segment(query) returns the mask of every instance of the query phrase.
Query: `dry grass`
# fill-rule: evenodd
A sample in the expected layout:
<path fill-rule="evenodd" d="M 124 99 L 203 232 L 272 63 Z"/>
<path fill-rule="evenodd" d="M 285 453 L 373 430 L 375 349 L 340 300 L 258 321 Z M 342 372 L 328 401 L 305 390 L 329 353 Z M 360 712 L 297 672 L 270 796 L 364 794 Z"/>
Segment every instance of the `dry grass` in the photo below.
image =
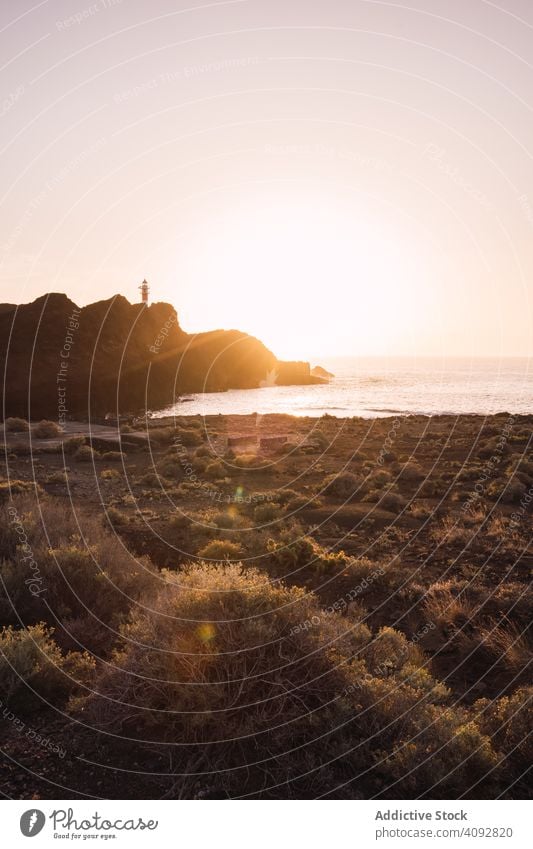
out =
<path fill-rule="evenodd" d="M 461 627 L 466 623 L 472 620 L 477 610 L 465 597 L 453 581 L 445 581 L 433 584 L 429 589 L 424 599 L 424 610 L 427 620 L 438 626 L 448 627 L 452 625 L 456 627 Z"/>

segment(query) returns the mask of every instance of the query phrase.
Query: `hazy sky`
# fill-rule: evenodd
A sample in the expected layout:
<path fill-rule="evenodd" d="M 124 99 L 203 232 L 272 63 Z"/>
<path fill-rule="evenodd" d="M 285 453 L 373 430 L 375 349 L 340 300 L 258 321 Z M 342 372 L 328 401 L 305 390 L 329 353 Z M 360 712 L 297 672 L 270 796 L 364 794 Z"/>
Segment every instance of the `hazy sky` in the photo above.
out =
<path fill-rule="evenodd" d="M 80 305 L 119 292 L 137 301 L 137 286 L 146 276 L 154 299 L 172 301 L 186 331 L 235 326 L 258 336 L 280 356 L 314 357 L 329 354 L 533 354 L 533 4 L 527 0 L 410 0 L 409 4 L 368 0 L 238 0 L 208 4 L 191 0 L 45 0 L 2 4 L 0 15 L 1 183 L 0 219 L 1 301 L 28 302 L 46 291 L 64 291 Z"/>

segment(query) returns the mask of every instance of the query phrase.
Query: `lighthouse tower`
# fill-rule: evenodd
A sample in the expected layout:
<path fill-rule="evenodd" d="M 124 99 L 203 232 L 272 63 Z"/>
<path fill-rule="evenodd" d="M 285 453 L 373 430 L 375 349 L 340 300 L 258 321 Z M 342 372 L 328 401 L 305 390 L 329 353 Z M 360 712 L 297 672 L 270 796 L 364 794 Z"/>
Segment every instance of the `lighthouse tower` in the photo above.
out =
<path fill-rule="evenodd" d="M 138 287 L 141 293 L 141 301 L 144 305 L 148 305 L 149 290 L 149 286 L 146 280 L 143 280 L 142 284 Z"/>

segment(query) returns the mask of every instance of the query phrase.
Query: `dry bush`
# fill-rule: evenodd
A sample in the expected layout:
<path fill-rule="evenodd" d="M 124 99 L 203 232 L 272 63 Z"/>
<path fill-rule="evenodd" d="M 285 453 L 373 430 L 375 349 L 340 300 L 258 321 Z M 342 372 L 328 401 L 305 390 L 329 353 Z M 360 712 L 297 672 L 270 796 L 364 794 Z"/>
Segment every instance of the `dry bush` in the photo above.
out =
<path fill-rule="evenodd" d="M 208 460 L 201 457 L 192 457 L 191 464 L 195 472 L 202 474 L 206 469 L 208 464 Z"/>
<path fill-rule="evenodd" d="M 54 483 L 65 484 L 68 480 L 66 470 L 56 470 L 48 475 L 46 478 L 46 483 Z"/>
<path fill-rule="evenodd" d="M 281 511 L 280 505 L 274 502 L 264 502 L 266 503 L 259 504 L 254 508 L 253 517 L 255 522 L 260 524 L 272 522 L 279 518 Z"/>
<path fill-rule="evenodd" d="M 15 525 L 6 505 L 0 508 L 0 546 L 4 559 L 0 564 L 0 624 L 34 624 L 42 620 L 56 627 L 60 645 L 70 645 L 68 634 L 71 623 L 77 620 L 85 621 L 85 647 L 99 650 L 111 648 L 113 633 L 128 612 L 131 604 L 148 594 L 155 583 L 157 571 L 147 558 L 136 558 L 126 551 L 115 535 L 103 530 L 100 518 L 81 511 L 76 514 L 65 509 L 64 503 L 47 498 L 37 506 L 34 498 L 23 496 L 13 501 L 19 524 Z"/>
<path fill-rule="evenodd" d="M 81 435 L 70 437 L 63 442 L 63 449 L 66 454 L 75 454 L 81 447 L 85 445 L 86 437 Z"/>
<path fill-rule="evenodd" d="M 183 468 L 177 458 L 171 456 L 170 458 L 165 458 L 163 462 L 158 465 L 158 470 L 166 479 L 175 479 L 183 476 Z"/>
<path fill-rule="evenodd" d="M 503 484 L 501 495 L 501 502 L 508 504 L 519 503 L 526 492 L 526 484 L 516 478 L 514 478 L 507 481 Z"/>
<path fill-rule="evenodd" d="M 190 529 L 192 522 L 191 518 L 187 515 L 181 512 L 177 512 L 171 516 L 168 520 L 168 527 L 175 530 L 181 530 Z"/>
<path fill-rule="evenodd" d="M 377 501 L 378 506 L 383 509 L 392 512 L 400 512 L 407 506 L 408 502 L 400 493 L 389 491 L 379 497 Z"/>
<path fill-rule="evenodd" d="M 205 473 L 207 478 L 214 480 L 220 479 L 225 477 L 226 471 L 226 467 L 220 460 L 215 460 L 210 463 L 206 466 Z"/>
<path fill-rule="evenodd" d="M 235 561 L 243 556 L 243 549 L 241 545 L 227 540 L 217 539 L 213 540 L 200 550 L 198 554 L 201 558 L 212 561 L 222 561 L 226 560 Z"/>
<path fill-rule="evenodd" d="M 473 705 L 481 731 L 492 738 L 496 747 L 505 755 L 504 765 L 506 784 L 511 784 L 514 777 L 524 775 L 525 792 L 528 797 L 530 790 L 527 785 L 529 773 L 533 762 L 533 735 L 530 731 L 533 727 L 533 686 L 519 688 L 512 694 L 490 701 L 484 698 Z M 516 798 L 523 798 L 519 793 Z"/>
<path fill-rule="evenodd" d="M 86 652 L 74 652 L 62 653 L 53 637 L 54 631 L 45 627 L 43 623 L 39 623 L 26 629 L 3 628 L 0 632 L 0 684 L 3 704 L 16 712 L 27 713 L 46 706 L 45 701 L 58 706 L 90 680 L 94 669 L 94 662 Z"/>
<path fill-rule="evenodd" d="M 419 665 L 423 664 L 423 656 L 421 650 L 409 642 L 404 634 L 399 631 L 387 626 L 380 629 L 378 633 L 365 652 L 365 660 L 368 667 L 371 672 L 382 677 L 387 677 L 401 669 L 408 663 Z"/>
<path fill-rule="evenodd" d="M 8 417 L 4 423 L 4 429 L 6 433 L 9 432 L 15 433 L 18 432 L 29 432 L 30 428 L 30 424 L 26 419 L 15 417 Z"/>
<path fill-rule="evenodd" d="M 402 481 L 418 483 L 425 479 L 426 476 L 418 463 L 414 461 L 409 461 L 399 468 L 399 472 Z"/>
<path fill-rule="evenodd" d="M 107 510 L 107 519 L 112 527 L 121 526 L 126 525 L 129 521 L 129 516 L 125 513 L 119 509 L 111 505 Z"/>
<path fill-rule="evenodd" d="M 391 482 L 392 478 L 391 473 L 383 469 L 379 469 L 372 472 L 370 480 L 370 484 L 380 488 Z"/>
<path fill-rule="evenodd" d="M 141 486 L 156 490 L 167 489 L 172 485 L 172 482 L 163 476 L 154 471 L 148 471 L 136 481 Z"/>
<path fill-rule="evenodd" d="M 309 593 L 270 584 L 261 573 L 232 565 L 214 567 L 202 564 L 184 569 L 179 575 L 166 573 L 167 584 L 158 595 L 152 611 L 136 611 L 129 625 L 123 627 L 123 643 L 110 665 L 101 666 L 93 693 L 74 701 L 71 708 L 102 729 L 159 742 L 181 742 L 176 754 L 174 797 L 189 797 L 198 792 L 198 780 L 186 773 L 206 774 L 204 787 L 223 796 L 240 795 L 246 780 L 246 791 L 264 797 L 279 795 L 279 784 L 286 798 L 330 792 L 349 798 L 380 793 L 394 799 L 415 791 L 418 796 L 439 782 L 438 795 L 461 793 L 485 774 L 498 762 L 488 738 L 483 736 L 466 710 L 442 709 L 443 691 L 425 671 L 406 664 L 398 674 L 386 678 L 372 675 L 361 658 L 369 631 L 357 623 L 348 629 L 343 618 L 323 612 Z"/>
<path fill-rule="evenodd" d="M 334 474 L 325 479 L 322 492 L 326 495 L 345 500 L 350 499 L 362 494 L 364 490 L 364 486 L 362 480 L 350 472 L 343 472 L 338 474 Z"/>
<path fill-rule="evenodd" d="M 485 521 L 487 517 L 487 505 L 482 501 L 478 500 L 474 508 L 469 510 L 468 512 L 463 513 L 462 519 L 465 526 L 470 527 L 479 528 Z M 485 524 L 483 528 L 483 534 L 488 536 L 488 528 Z"/>
<path fill-rule="evenodd" d="M 233 462 L 237 468 L 260 468 L 264 464 L 262 460 L 255 454 L 250 453 L 244 454 L 236 455 Z"/>
<path fill-rule="evenodd" d="M 201 433 L 198 428 L 176 428 L 175 432 L 173 433 L 174 441 L 187 447 L 195 447 L 203 445 L 203 438 Z"/>
<path fill-rule="evenodd" d="M 77 449 L 74 454 L 74 458 L 79 461 L 84 462 L 91 462 L 97 458 L 97 454 L 90 445 L 82 444 Z"/>
<path fill-rule="evenodd" d="M 409 514 L 414 518 L 421 520 L 425 520 L 429 518 L 433 514 L 433 510 L 431 505 L 423 502 L 415 501 L 411 501 L 408 508 Z"/>
<path fill-rule="evenodd" d="M 103 480 L 117 480 L 121 478 L 120 472 L 116 469 L 105 469 L 100 472 L 100 478 Z"/>
<path fill-rule="evenodd" d="M 483 459 L 489 459 L 494 455 L 499 456 L 503 455 L 507 456 L 511 453 L 511 449 L 507 441 L 502 441 L 500 432 L 492 438 L 484 441 L 478 448 L 478 456 Z"/>
<path fill-rule="evenodd" d="M 289 514 L 297 513 L 304 509 L 318 508 L 324 505 L 321 499 L 316 497 L 302 495 L 300 496 L 296 496 L 288 501 L 286 505 L 286 512 Z"/>
<path fill-rule="evenodd" d="M 424 602 L 424 610 L 427 620 L 437 626 L 444 627 L 452 626 L 460 628 L 473 619 L 476 609 L 461 591 L 461 586 L 453 581 L 443 581 L 431 585 L 426 594 Z"/>
<path fill-rule="evenodd" d="M 212 452 L 211 448 L 207 445 L 202 445 L 196 449 L 195 453 L 195 457 L 200 458 L 209 458 L 212 456 Z"/>
<path fill-rule="evenodd" d="M 148 432 L 149 440 L 154 446 L 161 446 L 170 444 L 174 437 L 174 429 L 171 427 L 162 427 L 154 428 L 150 427 Z"/>
<path fill-rule="evenodd" d="M 57 437 L 63 435 L 63 431 L 59 424 L 53 421 L 47 420 L 41 420 L 33 429 L 33 436 L 39 439 L 45 439 Z"/>
<path fill-rule="evenodd" d="M 108 461 L 119 461 L 125 459 L 127 455 L 123 451 L 118 451 L 112 450 L 114 451 L 108 451 L 101 454 L 101 459 Z"/>
<path fill-rule="evenodd" d="M 28 493 L 36 494 L 40 496 L 44 496 L 44 491 L 38 484 L 33 481 L 26 481 L 15 479 L 8 479 L 6 480 L 0 480 L 0 503 L 4 502 L 19 495 L 22 495 Z"/>
<path fill-rule="evenodd" d="M 254 493 L 257 500 L 261 499 L 264 501 L 272 501 L 284 506 L 289 504 L 294 499 L 300 497 L 300 493 L 292 489 L 285 487 L 281 487 L 281 488 L 274 490 L 261 493 Z"/>
<path fill-rule="evenodd" d="M 431 536 L 433 540 L 444 545 L 459 545 L 463 546 L 471 541 L 475 532 L 474 530 L 464 527 L 462 520 L 455 519 L 451 516 L 447 516 L 442 522 L 431 531 Z"/>

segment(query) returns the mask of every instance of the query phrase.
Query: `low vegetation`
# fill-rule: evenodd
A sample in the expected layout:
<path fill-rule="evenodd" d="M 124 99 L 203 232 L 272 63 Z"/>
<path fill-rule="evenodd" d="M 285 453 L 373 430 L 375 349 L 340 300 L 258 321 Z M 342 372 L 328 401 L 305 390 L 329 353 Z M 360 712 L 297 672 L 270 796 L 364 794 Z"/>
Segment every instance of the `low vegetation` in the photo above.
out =
<path fill-rule="evenodd" d="M 56 755 L 27 746 L 13 723 L 0 723 L 0 745 L 11 759 L 9 792 L 16 798 L 46 798 L 54 781 L 77 792 L 121 798 L 316 798 L 525 798 L 531 756 L 531 641 L 530 532 L 533 509 L 533 464 L 526 458 L 532 419 L 518 419 L 499 464 L 488 474 L 486 452 L 500 445 L 503 420 L 409 418 L 394 435 L 394 445 L 382 450 L 391 424 L 381 420 L 253 418 L 253 426 L 288 436 L 288 453 L 235 453 L 226 450 L 229 424 L 223 416 L 145 422 L 151 442 L 131 439 L 126 453 L 106 450 L 102 441 L 89 445 L 83 436 L 56 440 L 60 450 L 46 452 L 22 431 L 5 429 L 6 448 L 0 484 L 0 691 L 5 709 L 66 746 L 71 756 L 58 767 Z M 88 752 L 96 763 L 119 765 L 116 771 L 86 765 Z"/>

